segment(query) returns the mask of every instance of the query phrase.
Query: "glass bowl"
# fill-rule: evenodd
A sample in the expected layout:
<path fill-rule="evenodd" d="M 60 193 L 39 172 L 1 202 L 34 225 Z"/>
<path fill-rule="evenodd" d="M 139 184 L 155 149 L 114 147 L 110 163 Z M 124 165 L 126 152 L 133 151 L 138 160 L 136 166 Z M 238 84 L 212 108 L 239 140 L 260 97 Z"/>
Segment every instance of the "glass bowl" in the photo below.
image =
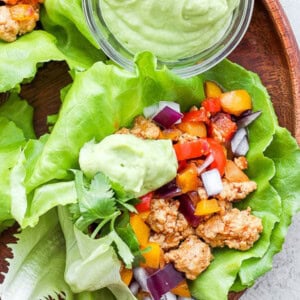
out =
<path fill-rule="evenodd" d="M 166 60 L 162 60 L 158 58 L 157 63 L 158 67 L 166 66 L 175 73 L 183 77 L 189 77 L 200 74 L 216 65 L 219 62 L 228 56 L 240 42 L 247 30 L 251 20 L 254 6 L 254 0 L 241 0 L 238 6 L 233 12 L 229 26 L 222 36 L 216 43 L 209 48 L 205 50 L 187 57 L 174 60 L 170 59 Z M 100 0 L 83 0 L 82 5 L 86 20 L 92 34 L 104 53 L 112 60 L 124 68 L 130 71 L 134 71 L 134 61 L 136 53 L 132 53 L 122 46 L 122 45 L 109 30 L 106 25 L 103 18 L 100 5 Z"/>

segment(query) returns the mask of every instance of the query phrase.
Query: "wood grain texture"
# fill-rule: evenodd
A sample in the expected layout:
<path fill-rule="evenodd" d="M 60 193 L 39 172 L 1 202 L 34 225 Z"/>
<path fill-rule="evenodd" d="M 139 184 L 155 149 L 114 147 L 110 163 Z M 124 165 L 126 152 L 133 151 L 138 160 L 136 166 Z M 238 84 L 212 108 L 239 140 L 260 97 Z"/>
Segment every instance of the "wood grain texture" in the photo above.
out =
<path fill-rule="evenodd" d="M 270 95 L 276 111 L 280 125 L 288 128 L 297 139 L 300 144 L 300 59 L 299 50 L 290 26 L 278 0 L 256 0 L 253 18 L 247 33 L 240 44 L 230 56 L 231 60 L 240 64 L 246 68 L 259 74 Z M 29 84 L 22 86 L 21 96 L 25 99 L 34 107 L 35 112 L 34 117 L 34 125 L 37 135 L 39 136 L 47 131 L 46 119 L 48 115 L 58 112 L 60 105 L 60 89 L 70 83 L 71 79 L 68 73 L 68 66 L 63 62 L 50 62 L 40 69 L 34 80 Z M 11 229 L 0 235 L 0 282 L 1 280 L 1 273 L 7 271 L 8 265 L 4 258 L 12 256 L 7 246 L 7 242 L 15 242 Z M 242 293 L 230 293 L 228 298 L 231 300 L 238 300 Z M 0 102 L 6 97 L 3 93 L 0 97 Z"/>
<path fill-rule="evenodd" d="M 249 28 L 244 38 L 240 44 L 228 58 L 259 74 L 270 95 L 278 117 L 280 125 L 288 128 L 300 144 L 300 59 L 299 50 L 295 38 L 285 14 L 278 0 L 256 0 L 253 17 Z"/>

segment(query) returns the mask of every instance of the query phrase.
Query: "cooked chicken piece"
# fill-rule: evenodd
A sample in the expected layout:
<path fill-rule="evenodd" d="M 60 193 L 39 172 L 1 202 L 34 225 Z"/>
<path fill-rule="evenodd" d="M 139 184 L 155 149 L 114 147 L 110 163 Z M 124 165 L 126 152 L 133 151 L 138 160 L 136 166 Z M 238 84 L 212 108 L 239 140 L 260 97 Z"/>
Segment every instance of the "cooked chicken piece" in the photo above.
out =
<path fill-rule="evenodd" d="M 146 119 L 143 116 L 139 116 L 135 118 L 133 127 L 130 129 L 126 128 L 122 128 L 116 133 L 123 134 L 132 134 L 140 138 L 147 139 L 158 139 L 160 135 L 160 128 L 154 123 L 150 120 Z"/>
<path fill-rule="evenodd" d="M 228 182 L 224 180 L 223 183 L 223 189 L 221 193 L 217 195 L 217 198 L 221 200 L 231 201 L 235 201 L 244 199 L 249 194 L 255 190 L 256 190 L 257 186 L 256 182 L 252 181 L 238 182 Z"/>
<path fill-rule="evenodd" d="M 213 257 L 210 250 L 209 246 L 203 242 L 196 236 L 192 235 L 185 239 L 181 244 L 178 249 L 172 250 L 164 254 L 164 258 L 166 263 L 173 262 L 175 267 L 178 271 L 184 272 L 187 278 L 193 280 L 208 267 Z"/>
<path fill-rule="evenodd" d="M 17 35 L 21 35 L 31 31 L 36 27 L 36 23 L 39 19 L 39 11 L 38 6 L 29 4 L 19 4 L 11 6 L 0 6 L 0 39 L 9 42 L 16 41 Z"/>
<path fill-rule="evenodd" d="M 154 241 L 160 243 L 163 249 L 167 249 L 175 247 L 188 235 L 193 233 L 193 229 L 189 225 L 185 218 L 178 210 L 179 205 L 179 201 L 170 199 L 169 200 L 161 199 L 152 199 L 151 204 L 151 211 L 148 217 L 147 216 L 146 222 L 154 232 L 150 237 L 150 241 Z"/>
<path fill-rule="evenodd" d="M 204 223 L 201 223 L 196 229 L 196 234 L 212 247 L 222 247 L 227 246 L 230 248 L 241 250 L 246 250 L 252 247 L 255 241 L 257 241 L 261 232 L 262 232 L 263 228 L 261 219 L 251 214 L 251 210 L 249 207 L 247 210 L 241 211 L 235 208 L 222 215 L 214 215 Z"/>
<path fill-rule="evenodd" d="M 177 231 L 173 233 L 164 234 L 160 233 L 152 233 L 149 239 L 150 242 L 155 242 L 159 244 L 163 250 L 169 250 L 169 249 L 177 247 L 182 240 L 187 237 L 194 234 L 194 230 L 192 227 L 188 227 L 188 228 L 180 232 Z"/>
<path fill-rule="evenodd" d="M 223 189 L 221 193 L 220 193 L 215 196 L 218 200 L 223 200 L 232 202 L 244 199 L 249 194 L 255 190 L 256 190 L 257 186 L 256 182 L 252 181 L 234 182 L 229 182 L 226 180 L 222 180 L 223 185 Z M 205 189 L 201 187 L 197 189 L 200 199 L 206 199 L 209 197 L 208 196 Z"/>
<path fill-rule="evenodd" d="M 234 163 L 242 170 L 244 170 L 248 168 L 248 163 L 246 157 L 242 156 L 238 156 L 240 157 L 235 157 L 234 159 Z"/>

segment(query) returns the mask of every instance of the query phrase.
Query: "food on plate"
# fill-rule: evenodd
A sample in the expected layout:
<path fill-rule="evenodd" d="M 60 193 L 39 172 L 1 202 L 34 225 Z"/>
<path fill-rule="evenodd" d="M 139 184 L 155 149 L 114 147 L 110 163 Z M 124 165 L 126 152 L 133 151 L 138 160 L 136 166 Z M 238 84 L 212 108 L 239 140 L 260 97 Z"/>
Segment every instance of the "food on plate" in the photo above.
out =
<path fill-rule="evenodd" d="M 0 5 L 0 39 L 7 42 L 12 42 L 16 40 L 18 35 L 19 36 L 32 31 L 36 26 L 36 24 L 39 19 L 39 14 L 40 4 L 44 0 L 3 0 L 4 5 Z"/>
<path fill-rule="evenodd" d="M 232 202 L 241 201 L 257 188 L 256 182 L 250 180 L 243 170 L 249 166 L 246 157 L 249 147 L 243 148 L 245 152 L 236 154 L 233 150 L 241 146 L 231 143 L 241 130 L 246 131 L 245 127 L 238 128 L 237 121 L 253 115 L 249 110 L 253 106 L 248 104 L 249 94 L 244 90 L 225 92 L 231 93 L 234 105 L 222 104 L 223 91 L 217 96 L 204 99 L 200 107 L 192 106 L 188 112 L 182 112 L 176 102 L 162 101 L 144 108 L 144 116 L 136 117 L 131 128 L 121 128 L 116 133 L 105 138 L 99 143 L 89 142 L 82 147 L 79 157 L 80 167 L 85 175 L 92 178 L 99 172 L 104 173 L 111 180 L 119 184 L 128 192 L 140 197 L 139 203 L 135 205 L 136 211 L 131 213 L 130 223 L 139 243 L 142 252 L 137 254 L 142 257 L 139 268 L 144 268 L 144 278 L 148 281 L 151 276 L 172 264 L 176 271 L 183 273 L 186 279 L 193 280 L 206 270 L 213 259 L 212 249 L 216 247 L 227 247 L 243 251 L 250 249 L 259 238 L 263 228 L 261 219 L 251 214 L 251 207 L 243 211 L 233 207 Z M 141 298 L 140 293 L 147 294 L 155 299 L 160 299 L 162 294 L 158 296 L 141 284 L 139 276 L 134 276 L 130 279 L 126 279 L 127 284 L 136 286 L 136 297 Z M 144 179 L 161 177 L 160 184 L 150 185 Z M 157 175 L 162 171 L 170 170 L 169 166 L 175 167 L 168 177 Z M 210 86 L 206 92 L 210 94 L 210 89 L 216 90 L 215 83 L 207 82 Z M 155 143 L 166 142 L 165 148 L 156 148 Z M 178 162 L 172 158 L 167 159 L 172 151 L 177 157 Z M 182 284 L 182 280 L 175 286 L 171 285 L 165 293 Z M 98 229 L 98 223 L 94 224 L 100 238 L 103 233 Z M 240 107 L 239 119 L 236 118 L 236 107 Z M 121 277 L 124 272 L 131 269 L 121 268 Z M 156 283 L 156 289 L 160 290 L 162 284 Z M 249 143 L 241 137 L 239 143 Z M 146 163 L 140 164 L 141 158 Z M 132 270 L 135 274 L 137 266 Z M 135 183 L 138 178 L 139 184 Z"/>
<path fill-rule="evenodd" d="M 114 1 L 101 0 L 100 4 L 102 16 L 108 29 L 124 48 L 133 54 L 147 50 L 152 52 L 159 58 L 167 61 L 191 56 L 204 50 L 210 47 L 220 40 L 228 28 L 232 19 L 233 11 L 239 4 L 239 0 L 191 1 L 163 1 L 151 0 L 146 3 L 139 1 L 125 1 L 120 0 Z"/>
<path fill-rule="evenodd" d="M 98 56 L 100 52 L 94 45 L 84 20 L 80 0 L 71 1 L 47 0 L 42 20 L 45 30 L 34 31 L 12 43 L 2 43 L 1 50 L 0 73 L 5 74 L 0 84 L 1 91 L 11 91 L 11 96 L 0 107 L 0 173 L 1 231 L 17 221 L 21 230 L 15 234 L 19 242 L 9 245 L 13 254 L 7 259 L 8 271 L 0 285 L 1 300 L 37 299 L 46 298 L 126 300 L 136 299 L 134 293 L 143 296 L 150 292 L 158 299 L 161 295 L 213 300 L 226 300 L 230 291 L 240 291 L 252 285 L 258 277 L 270 270 L 273 257 L 280 250 L 292 216 L 300 209 L 299 200 L 300 189 L 298 177 L 300 161 L 299 147 L 287 130 L 279 126 L 269 96 L 256 74 L 226 60 L 201 75 L 186 79 L 180 78 L 166 68 L 158 69 L 153 55 L 147 52 L 137 55 L 135 72 L 129 72 Z M 50 60 L 66 60 L 71 70 L 72 82 L 61 91 L 62 104 L 58 115 L 52 116 L 51 131 L 37 138 L 32 129 L 32 108 L 16 94 L 21 82 L 28 82 L 36 74 L 36 66 Z M 154 163 L 148 169 L 163 174 L 164 182 L 157 182 L 163 187 L 152 186 L 153 180 L 147 176 L 143 176 L 128 189 L 128 178 L 121 176 L 111 179 L 110 168 L 115 158 L 106 155 L 102 162 L 96 155 L 93 162 L 87 160 L 80 170 L 80 154 L 98 149 L 100 144 L 117 136 L 127 141 L 134 140 L 125 156 L 127 162 L 134 163 L 129 157 L 134 145 L 141 142 L 140 163 L 144 154 Z M 162 157 L 156 158 L 143 143 L 149 140 L 165 145 L 169 152 L 171 164 Z M 233 100 L 237 97 L 242 100 L 237 111 Z M 140 183 L 149 185 L 146 191 L 138 189 Z M 187 159 L 188 150 L 192 153 L 195 157 Z M 168 287 L 160 285 L 161 280 L 168 283 Z M 165 215 L 169 222 L 160 222 Z M 102 172 L 94 171 L 100 165 Z M 202 255 L 195 258 L 195 252 Z"/>

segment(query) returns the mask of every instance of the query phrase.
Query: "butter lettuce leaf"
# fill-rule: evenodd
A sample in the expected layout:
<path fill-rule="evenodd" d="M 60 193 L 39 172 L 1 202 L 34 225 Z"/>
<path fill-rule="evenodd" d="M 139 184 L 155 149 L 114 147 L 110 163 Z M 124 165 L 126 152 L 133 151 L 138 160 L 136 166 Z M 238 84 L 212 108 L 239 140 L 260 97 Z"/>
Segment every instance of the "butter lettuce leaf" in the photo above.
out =
<path fill-rule="evenodd" d="M 65 96 L 57 121 L 33 170 L 32 175 L 25 183 L 28 191 L 53 179 L 65 179 L 70 177 L 69 168 L 78 169 L 78 161 L 79 151 L 84 144 L 93 139 L 99 141 L 108 135 L 113 133 L 120 127 L 130 125 L 134 117 L 142 113 L 144 107 L 162 100 L 178 101 L 184 111 L 194 104 L 198 104 L 204 97 L 202 77 L 196 77 L 188 79 L 182 79 L 166 69 L 156 71 L 156 61 L 150 53 L 144 53 L 137 58 L 137 66 L 136 73 L 131 73 L 113 65 L 106 65 L 101 62 L 96 63 L 89 70 L 77 74 L 72 85 Z"/>
<path fill-rule="evenodd" d="M 281 199 L 277 191 L 269 182 L 275 176 L 275 166 L 272 160 L 263 154 L 272 141 L 277 127 L 277 119 L 268 94 L 257 75 L 244 69 L 242 67 L 225 60 L 203 75 L 205 79 L 213 80 L 219 83 L 225 90 L 242 89 L 246 89 L 250 94 L 252 98 L 254 111 L 259 110 L 263 111 L 262 116 L 249 126 L 249 130 L 250 150 L 247 155 L 249 166 L 247 172 L 251 180 L 257 181 L 258 189 L 248 197 L 237 205 L 241 209 L 247 208 L 249 205 L 252 209 L 252 213 L 262 219 L 264 229 L 259 240 L 255 243 L 254 247 L 245 252 L 229 249 L 216 249 L 213 251 L 214 259 L 206 271 L 190 284 L 193 296 L 197 299 L 227 299 L 228 292 L 235 281 L 244 261 L 253 258 L 262 258 L 269 248 L 272 232 L 276 223 L 280 220 L 281 212 Z M 213 288 L 206 288 L 213 283 Z M 215 278 L 220 278 L 220 280 L 215 280 Z"/>
<path fill-rule="evenodd" d="M 37 299 L 42 299 L 50 296 L 54 299 L 58 299 L 58 297 L 63 292 L 67 299 L 73 299 L 73 294 L 64 280 L 65 256 L 65 243 L 58 220 L 56 211 L 52 210 L 41 219 L 38 226 L 32 228 L 28 228 L 16 234 L 17 244 L 9 244 L 13 254 L 14 258 L 6 259 L 9 263 L 9 270 L 0 286 L 1 300 Z"/>
<path fill-rule="evenodd" d="M 22 36 L 12 43 L 6 43 L 0 40 L 0 92 L 8 91 L 13 89 L 20 90 L 20 84 L 25 80 L 29 80 L 33 78 L 37 71 L 38 66 L 43 63 L 53 60 L 64 60 L 65 58 L 63 54 L 57 49 L 55 37 L 45 31 L 39 30 L 35 30 L 23 36 Z"/>
<path fill-rule="evenodd" d="M 66 1 L 58 0 L 46 0 L 41 11 L 41 21 L 44 29 L 48 32 L 55 36 L 58 42 L 57 45 L 59 49 L 63 52 L 71 69 L 83 70 L 88 68 L 97 61 L 102 61 L 106 59 L 104 53 L 100 50 L 92 36 L 86 23 L 82 8 L 81 0 Z"/>
<path fill-rule="evenodd" d="M 66 242 L 66 260 L 65 279 L 74 293 L 78 293 L 86 291 L 95 291 L 104 288 L 108 288 L 116 298 L 116 299 L 125 300 L 135 299 L 127 286 L 122 280 L 120 276 L 120 269 L 121 265 L 112 245 L 114 238 L 115 232 L 98 239 L 93 239 L 76 228 L 76 226 L 72 223 L 70 214 L 68 208 L 64 207 L 58 207 L 59 219 Z"/>
<path fill-rule="evenodd" d="M 280 217 L 280 221 L 276 224 L 271 236 L 270 246 L 265 254 L 261 259 L 253 258 L 243 262 L 239 275 L 232 289 L 236 291 L 242 290 L 253 285 L 256 279 L 261 276 L 272 268 L 273 256 L 281 250 L 290 224 L 292 220 L 293 215 L 300 211 L 300 184 L 299 177 L 300 155 L 300 150 L 295 140 L 287 130 L 278 126 L 272 142 L 264 154 L 269 157 L 274 161 L 276 169 L 275 175 L 271 180 L 271 184 L 274 186 L 281 197 L 282 213 Z"/>

